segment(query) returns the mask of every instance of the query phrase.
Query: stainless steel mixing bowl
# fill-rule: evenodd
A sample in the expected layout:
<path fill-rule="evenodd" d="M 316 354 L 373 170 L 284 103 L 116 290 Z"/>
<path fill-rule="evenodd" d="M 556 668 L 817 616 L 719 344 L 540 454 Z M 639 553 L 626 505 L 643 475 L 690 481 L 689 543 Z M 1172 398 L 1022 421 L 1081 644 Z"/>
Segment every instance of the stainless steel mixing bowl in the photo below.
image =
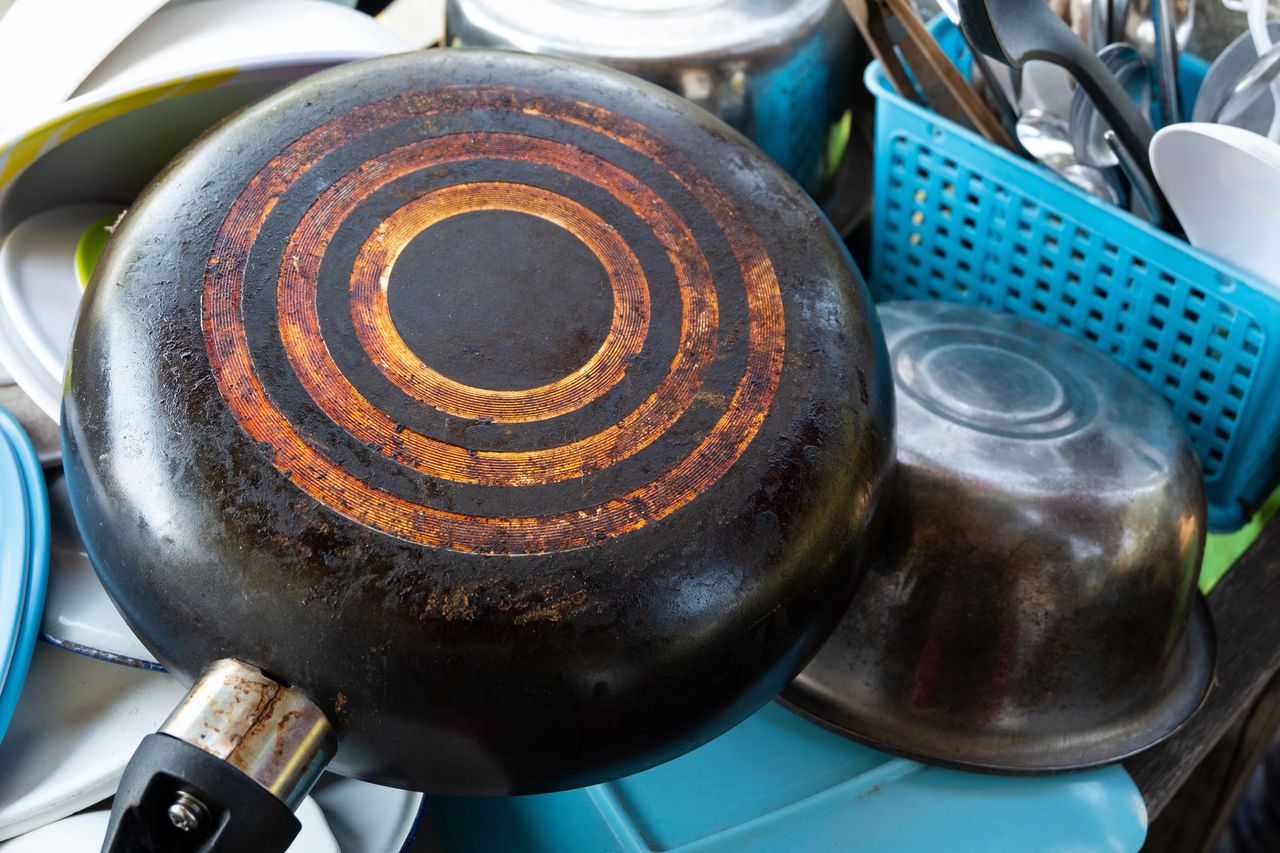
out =
<path fill-rule="evenodd" d="M 864 585 L 833 637 L 783 694 L 783 701 L 821 724 L 888 751 L 946 765 L 1011 772 L 1054 772 L 1115 762 L 1166 738 L 1199 706 L 1213 677 L 1213 641 L 1207 610 L 1195 589 L 1206 529 L 1206 505 L 1197 459 L 1166 405 L 1138 377 L 1062 332 L 1003 314 L 943 303 L 899 302 L 879 306 L 897 391 L 897 479 L 883 537 Z"/>
<path fill-rule="evenodd" d="M 687 97 L 751 138 L 811 193 L 820 194 L 838 166 L 860 86 L 859 71 L 868 61 L 867 52 L 840 0 L 519 0 L 448 0 L 446 43 L 455 46 L 501 47 L 595 61 L 632 73 Z"/>

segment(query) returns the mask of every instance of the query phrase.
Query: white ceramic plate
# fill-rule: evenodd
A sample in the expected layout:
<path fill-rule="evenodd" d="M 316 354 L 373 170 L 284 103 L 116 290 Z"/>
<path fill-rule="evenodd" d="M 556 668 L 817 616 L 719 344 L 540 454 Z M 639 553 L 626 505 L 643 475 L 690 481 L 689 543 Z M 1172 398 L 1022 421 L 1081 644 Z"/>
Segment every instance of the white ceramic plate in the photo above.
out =
<path fill-rule="evenodd" d="M 34 358 L 55 381 L 61 382 L 77 311 L 83 289 L 76 270 L 76 248 L 81 238 L 92 224 L 104 217 L 119 214 L 119 208 L 105 205 L 78 205 L 44 212 L 25 221 L 8 235 L 0 246 L 0 304 L 19 336 Z"/>
<path fill-rule="evenodd" d="M 0 844 L 2 853 L 98 853 L 105 837 L 110 817 L 110 811 L 100 810 L 67 817 Z M 301 803 L 296 814 L 302 826 L 298 835 L 290 846 L 289 853 L 347 853 L 338 844 L 328 826 L 324 813 L 312 799 L 308 798 Z"/>
<path fill-rule="evenodd" d="M 57 423 L 60 418 L 61 383 L 45 370 L 22 340 L 21 336 L 5 311 L 0 310 L 0 363 L 12 376 L 17 385 L 26 393 L 39 409 Z"/>
<path fill-rule="evenodd" d="M 393 853 L 407 849 L 416 832 L 424 799 L 422 794 L 383 786 L 326 773 L 311 795 L 324 811 L 329 825 L 343 853 Z"/>
<path fill-rule="evenodd" d="M 30 216 L 57 206 L 92 201 L 128 203 L 179 150 L 219 119 L 305 75 L 340 63 L 410 49 L 407 43 L 366 16 L 349 9 L 316 0 L 207 0 L 163 10 L 108 57 L 84 84 L 82 92 L 0 146 L 0 235 Z M 161 24 L 175 20 L 171 15 L 202 15 L 208 26 L 164 42 Z"/>
<path fill-rule="evenodd" d="M 50 644 L 108 662 L 149 669 L 163 669 L 128 626 L 108 597 L 84 549 L 72 513 L 64 475 L 59 471 L 47 475 L 52 537 L 49 580 L 41 628 L 41 639 Z"/>
<path fill-rule="evenodd" d="M 139 25 L 164 4 L 165 0 L 115 0 L 87 3 L 82 0 L 17 0 L 0 18 L 0 136 L 7 136 L 33 117 L 46 112 L 70 96 L 89 73 Z"/>
<path fill-rule="evenodd" d="M 109 665 L 43 644 L 37 644 L 31 667 L 15 716 L 0 748 L 0 840 L 16 836 L 74 813 L 112 795 L 131 755 L 144 737 L 154 732 L 185 694 L 184 688 L 167 674 Z"/>
<path fill-rule="evenodd" d="M 408 50 L 413 46 L 366 14 L 319 0 L 207 0 L 166 7 L 144 22 L 90 73 L 76 90 L 75 95 L 125 86 L 141 86 L 214 68 L 234 67 L 268 60 L 286 63 L 292 57 L 326 56 L 336 53 L 371 56 Z"/>

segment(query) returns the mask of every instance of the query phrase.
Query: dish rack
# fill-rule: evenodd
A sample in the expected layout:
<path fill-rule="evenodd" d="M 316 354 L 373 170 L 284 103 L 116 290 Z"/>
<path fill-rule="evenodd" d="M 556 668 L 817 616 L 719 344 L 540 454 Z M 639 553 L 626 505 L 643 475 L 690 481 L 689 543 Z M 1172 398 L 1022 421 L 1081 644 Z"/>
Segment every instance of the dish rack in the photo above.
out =
<path fill-rule="evenodd" d="M 870 65 L 864 80 L 876 100 L 876 134 L 870 284 L 875 299 L 946 300 L 1002 310 L 1055 326 L 1089 343 L 1136 372 L 1165 399 L 1185 426 L 1201 461 L 1213 530 L 1234 530 L 1246 522 L 1280 480 L 1280 301 L 1267 284 L 1076 188 L 1043 167 L 1020 158 L 895 93 L 877 62 Z M 967 75 L 971 58 L 956 28 L 943 18 L 929 24 L 949 58 Z M 1207 67 L 1201 60 L 1185 56 L 1180 72 L 1184 104 L 1192 104 Z"/>

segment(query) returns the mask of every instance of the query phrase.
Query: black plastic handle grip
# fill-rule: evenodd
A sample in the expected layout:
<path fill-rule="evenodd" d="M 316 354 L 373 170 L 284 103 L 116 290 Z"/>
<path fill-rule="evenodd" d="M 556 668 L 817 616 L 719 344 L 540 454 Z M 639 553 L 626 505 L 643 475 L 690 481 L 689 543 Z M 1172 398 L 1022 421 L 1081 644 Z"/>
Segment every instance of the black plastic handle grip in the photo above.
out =
<path fill-rule="evenodd" d="M 302 826 L 292 812 L 265 788 L 228 763 L 180 739 L 164 734 L 151 734 L 144 739 L 127 766 L 117 793 L 102 852 L 112 853 L 285 853 Z"/>

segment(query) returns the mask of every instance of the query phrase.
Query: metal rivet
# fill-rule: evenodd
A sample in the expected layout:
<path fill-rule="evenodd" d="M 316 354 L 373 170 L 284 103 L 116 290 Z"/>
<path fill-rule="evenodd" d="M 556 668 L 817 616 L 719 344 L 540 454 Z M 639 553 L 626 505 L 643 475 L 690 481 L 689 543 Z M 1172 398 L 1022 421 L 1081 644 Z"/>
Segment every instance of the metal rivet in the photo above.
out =
<path fill-rule="evenodd" d="M 203 803 L 185 791 L 179 791 L 175 801 L 169 808 L 168 813 L 169 819 L 175 827 L 184 832 L 191 832 L 199 828 L 208 817 L 208 812 Z"/>

